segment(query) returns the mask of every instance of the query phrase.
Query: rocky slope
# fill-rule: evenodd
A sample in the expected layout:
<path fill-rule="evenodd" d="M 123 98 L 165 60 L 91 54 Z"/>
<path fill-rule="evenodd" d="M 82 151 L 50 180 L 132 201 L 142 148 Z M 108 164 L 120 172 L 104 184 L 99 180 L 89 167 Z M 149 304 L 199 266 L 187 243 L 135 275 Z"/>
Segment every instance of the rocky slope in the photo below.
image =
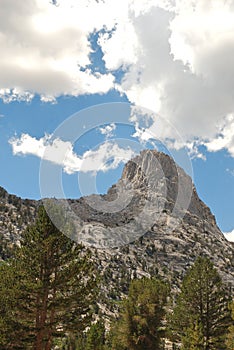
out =
<path fill-rule="evenodd" d="M 34 200 L 22 199 L 14 195 L 8 193 L 4 188 L 0 187 L 0 259 L 6 259 L 9 255 L 9 250 L 13 244 L 19 243 L 21 233 L 27 226 L 29 224 L 33 222 L 35 218 L 35 214 L 38 203 Z"/>
<path fill-rule="evenodd" d="M 111 260 L 117 260 L 116 271 L 120 269 L 121 264 L 132 273 L 150 273 L 167 271 L 173 278 L 182 274 L 198 255 L 202 254 L 210 257 L 226 281 L 234 286 L 234 244 L 227 241 L 217 226 L 215 219 L 210 210 L 199 198 L 190 178 L 169 156 L 159 152 L 147 150 L 126 164 L 121 178 L 116 185 L 112 186 L 106 195 L 95 195 L 75 200 L 70 200 L 69 205 L 76 228 L 76 240 L 97 247 L 100 255 L 111 255 Z M 108 257 L 103 260 L 107 261 Z"/>
<path fill-rule="evenodd" d="M 190 177 L 179 167 L 175 163 L 170 157 L 162 153 L 148 150 L 143 152 L 138 156 L 126 164 L 121 178 L 116 185 L 112 186 L 106 195 L 94 195 L 82 198 L 78 200 L 69 201 L 66 209 L 70 214 L 71 219 L 75 222 L 77 236 L 76 237 L 77 241 L 81 241 L 87 244 L 92 244 L 99 248 L 120 246 L 131 242 L 144 235 L 147 231 L 156 230 L 157 226 L 161 227 L 165 220 L 164 229 L 171 231 L 183 221 L 192 225 L 197 222 L 197 218 L 205 224 L 207 221 L 212 227 L 216 227 L 215 219 L 206 205 L 199 199 Z M 61 202 L 63 206 L 68 203 Z"/>
<path fill-rule="evenodd" d="M 127 291 L 131 278 L 159 274 L 170 280 L 173 289 L 176 290 L 182 277 L 187 269 L 194 261 L 198 255 L 206 255 L 212 260 L 226 283 L 234 289 L 234 245 L 226 240 L 216 224 L 215 219 L 207 206 L 200 200 L 189 176 L 167 155 L 154 151 L 146 150 L 126 164 L 121 178 L 116 185 L 112 186 L 106 195 L 93 195 L 76 200 L 54 201 L 63 207 L 64 213 L 72 223 L 74 229 L 72 236 L 78 242 L 82 242 L 90 247 L 93 252 L 93 259 L 103 276 L 102 295 L 97 304 L 97 309 L 108 316 L 116 312 L 116 300 L 120 299 Z M 1 188 L 0 193 L 0 231 L 2 246 L 0 253 L 4 258 L 4 244 L 18 240 L 21 232 L 27 224 L 33 221 L 38 202 L 29 200 L 23 200 L 9 194 Z"/>
<path fill-rule="evenodd" d="M 98 247 L 97 254 L 97 263 L 104 276 L 104 283 L 103 288 L 111 301 L 119 296 L 119 291 L 126 292 L 130 278 L 159 274 L 170 280 L 173 290 L 178 290 L 180 282 L 186 271 L 193 263 L 197 256 L 202 255 L 208 256 L 213 262 L 227 285 L 234 289 L 234 244 L 227 241 L 217 226 L 215 219 L 210 210 L 199 198 L 190 178 L 170 157 L 162 153 L 147 150 L 126 164 L 121 179 L 103 196 L 91 196 L 70 202 L 70 206 L 76 213 L 77 240 Z M 107 314 L 111 309 L 111 303 L 105 311 Z"/>

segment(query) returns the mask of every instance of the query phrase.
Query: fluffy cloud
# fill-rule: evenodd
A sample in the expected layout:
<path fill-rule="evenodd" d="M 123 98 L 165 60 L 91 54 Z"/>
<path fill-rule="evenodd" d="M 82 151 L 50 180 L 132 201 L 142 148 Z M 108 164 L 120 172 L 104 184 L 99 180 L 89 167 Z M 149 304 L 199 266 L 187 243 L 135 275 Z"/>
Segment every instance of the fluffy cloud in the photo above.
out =
<path fill-rule="evenodd" d="M 224 233 L 225 238 L 229 241 L 232 242 L 234 242 L 234 230 L 230 231 L 232 232 Z"/>
<path fill-rule="evenodd" d="M 60 95 L 76 95 L 88 93 L 104 93 L 113 87 L 114 78 L 111 73 L 101 74 L 93 71 L 89 68 L 92 49 L 89 40 L 89 35 L 103 27 L 103 5 L 93 1 L 92 6 L 86 1 L 79 1 L 79 5 L 74 6 L 74 1 L 58 1 L 56 6 L 47 0 L 26 0 L 22 2 L 16 2 L 12 0 L 2 0 L 1 4 L 0 23 L 0 44 L 1 48 L 0 67 L 1 71 L 0 82 L 0 95 L 6 103 L 15 100 L 30 100 L 36 92 L 45 101 L 50 101 Z M 113 27 L 114 18 L 109 10 L 109 20 L 104 21 L 106 27 Z"/>
<path fill-rule="evenodd" d="M 99 127 L 101 128 L 99 129 L 101 134 L 106 136 L 106 138 L 108 138 L 114 135 L 113 134 L 113 133 L 116 128 L 116 124 L 114 123 L 110 123 L 112 124 L 109 124 L 103 127 Z"/>
<path fill-rule="evenodd" d="M 166 118 L 175 126 L 182 137 L 190 147 L 196 139 L 196 147 L 202 144 L 207 146 L 208 150 L 218 150 L 225 148 L 233 155 L 232 141 L 230 139 L 230 134 L 233 130 L 231 120 L 225 119 L 225 129 L 223 123 L 223 117 L 231 114 L 234 110 L 233 90 L 234 86 L 232 61 L 234 46 L 234 9 L 232 1 L 212 0 L 207 6 L 207 1 L 203 0 L 194 1 L 182 0 L 168 2 L 151 2 L 151 7 L 145 12 L 142 7 L 137 11 L 129 13 L 129 22 L 116 27 L 115 34 L 108 38 L 104 34 L 101 42 L 107 67 L 114 69 L 127 66 L 127 68 L 119 88 L 126 93 L 130 101 L 139 105 L 153 110 Z M 175 135 L 169 130 L 167 137 L 175 139 Z M 123 36 L 124 27 L 128 28 Z M 128 46 L 125 50 L 125 42 L 128 42 Z M 115 51 L 115 47 L 119 49 Z"/>
<path fill-rule="evenodd" d="M 224 149 L 227 149 L 234 158 L 234 115 L 230 115 L 226 118 L 224 118 L 223 124 L 220 128 L 220 133 L 215 138 L 210 141 L 206 143 L 204 143 L 209 151 L 213 152 Z"/>
<path fill-rule="evenodd" d="M 0 18 L 0 42 L 1 48 L 0 67 L 1 71 L 0 82 L 0 96 L 7 102 L 14 100 L 30 100 L 36 92 L 43 101 L 54 101 L 58 95 L 74 95 L 98 93 L 105 93 L 114 87 L 126 95 L 130 101 L 137 105 L 149 108 L 165 118 L 177 128 L 178 132 L 190 148 L 199 155 L 199 145 L 205 145 L 210 152 L 225 149 L 233 156 L 233 121 L 230 117 L 234 112 L 234 67 L 233 63 L 234 45 L 234 6 L 232 0 L 206 0 L 125 0 L 118 1 L 112 0 L 57 0 L 55 6 L 48 0 L 28 0 L 16 3 L 12 0 L 2 0 Z M 92 49 L 90 38 L 94 32 L 98 34 L 98 43 L 102 50 L 106 69 L 105 73 L 99 71 L 97 62 L 94 70 L 91 59 Z M 178 140 L 172 128 L 168 128 L 165 137 L 175 140 L 178 148 Z M 117 85 L 115 74 L 120 68 L 123 72 L 123 77 Z M 136 121 L 136 126 L 139 135 L 139 121 Z"/>
<path fill-rule="evenodd" d="M 102 144 L 97 148 L 92 150 L 86 151 L 82 156 L 78 156 L 73 149 L 73 145 L 68 141 L 64 141 L 58 138 L 54 139 L 49 135 L 45 135 L 43 138 L 37 139 L 27 134 L 22 134 L 20 138 L 14 138 L 9 141 L 12 147 L 13 153 L 15 155 L 33 155 L 53 163 L 61 166 L 66 173 L 71 174 L 75 172 L 95 172 L 100 171 L 105 172 L 111 169 L 117 168 L 122 162 L 126 162 L 134 156 L 134 151 L 129 148 L 125 148 L 121 147 L 116 143 L 108 141 Z"/>

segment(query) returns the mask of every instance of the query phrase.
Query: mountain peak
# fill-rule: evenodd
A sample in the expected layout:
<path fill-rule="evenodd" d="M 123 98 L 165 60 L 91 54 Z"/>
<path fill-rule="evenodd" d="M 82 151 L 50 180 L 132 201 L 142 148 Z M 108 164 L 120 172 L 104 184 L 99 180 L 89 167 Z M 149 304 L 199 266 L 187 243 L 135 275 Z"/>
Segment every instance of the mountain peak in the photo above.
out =
<path fill-rule="evenodd" d="M 168 276 L 179 278 L 194 261 L 197 256 L 204 255 L 210 258 L 221 274 L 224 280 L 234 286 L 234 266 L 233 261 L 234 253 L 233 244 L 227 241 L 216 225 L 214 217 L 207 206 L 200 200 L 190 177 L 175 162 L 170 156 L 160 152 L 146 150 L 128 162 L 125 166 L 120 180 L 108 190 L 106 195 L 92 195 L 78 199 L 58 200 L 48 200 L 64 208 L 64 217 L 73 223 L 64 227 L 74 227 L 72 235 L 58 227 L 64 233 L 68 235 L 78 242 L 91 247 L 98 248 L 98 254 L 104 265 L 108 265 L 118 280 L 120 266 L 129 271 L 135 271 L 138 276 L 151 275 L 158 271 L 162 276 L 166 270 Z M 34 221 L 39 202 L 21 199 L 8 193 L 0 187 L 0 196 L 5 197 L 1 202 L 2 208 L 0 234 L 3 240 L 7 239 L 10 243 L 19 239 L 21 233 L 27 225 Z"/>
<path fill-rule="evenodd" d="M 147 184 L 149 192 L 159 195 L 165 198 L 164 209 L 168 211 L 173 215 L 188 218 L 189 215 L 196 216 L 203 220 L 208 220 L 214 225 L 216 225 L 215 217 L 212 215 L 210 210 L 200 199 L 189 175 L 187 175 L 183 169 L 176 164 L 172 157 L 164 153 L 153 150 L 144 150 L 137 156 L 131 160 L 125 165 L 122 176 L 122 180 L 129 181 L 134 184 L 134 188 L 141 188 L 143 183 Z"/>
<path fill-rule="evenodd" d="M 199 229 L 212 231 L 213 238 L 224 238 L 216 224 L 215 219 L 210 210 L 198 197 L 196 190 L 190 177 L 186 174 L 184 170 L 178 166 L 172 158 L 164 153 L 153 150 L 145 150 L 126 164 L 121 177 L 119 181 L 108 190 L 107 194 L 103 195 L 93 195 L 74 200 L 69 201 L 69 207 L 65 210 L 70 211 L 72 219 L 75 223 L 76 227 L 76 240 L 81 241 L 85 244 L 90 244 L 101 248 L 122 246 L 138 239 L 148 233 L 163 227 L 165 235 L 172 234 L 176 229 L 182 225 L 186 225 L 199 227 Z"/>

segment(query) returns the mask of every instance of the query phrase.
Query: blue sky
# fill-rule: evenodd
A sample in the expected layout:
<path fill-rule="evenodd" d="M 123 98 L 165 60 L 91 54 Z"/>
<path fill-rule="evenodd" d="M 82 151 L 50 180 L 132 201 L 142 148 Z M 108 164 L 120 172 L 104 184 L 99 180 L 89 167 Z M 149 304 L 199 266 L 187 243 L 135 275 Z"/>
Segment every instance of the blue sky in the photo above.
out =
<path fill-rule="evenodd" d="M 10 192 L 25 198 L 41 198 L 40 169 L 41 162 L 52 172 L 60 171 L 65 196 L 74 198 L 94 192 L 103 193 L 120 177 L 124 163 L 142 149 L 157 147 L 174 155 L 177 161 L 192 175 L 199 195 L 212 210 L 222 231 L 233 235 L 234 163 L 234 69 L 232 61 L 234 45 L 234 8 L 232 3 L 223 0 L 211 1 L 208 9 L 204 0 L 198 0 L 195 5 L 192 0 L 165 1 L 161 0 L 129 1 L 105 0 L 101 2 L 89 1 L 60 0 L 54 4 L 46 0 L 27 0 L 16 5 L 14 1 L 3 0 L 0 13 L 1 50 L 0 67 L 0 159 L 1 163 L 0 184 Z M 57 195 L 53 180 L 48 189 L 48 194 Z M 66 131 L 71 116 L 76 116 L 74 127 Z M 46 146 L 48 155 L 44 156 Z M 62 157 L 66 152 L 67 158 Z"/>

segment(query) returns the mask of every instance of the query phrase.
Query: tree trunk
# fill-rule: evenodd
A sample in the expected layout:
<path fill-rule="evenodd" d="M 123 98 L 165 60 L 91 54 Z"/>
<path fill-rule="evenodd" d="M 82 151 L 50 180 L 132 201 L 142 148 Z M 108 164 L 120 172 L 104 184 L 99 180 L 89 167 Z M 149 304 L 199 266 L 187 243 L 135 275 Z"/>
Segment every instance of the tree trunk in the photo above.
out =
<path fill-rule="evenodd" d="M 44 261 L 44 265 L 41 270 L 41 279 L 43 282 L 43 290 L 42 297 L 41 299 L 39 294 L 37 298 L 36 313 L 36 337 L 35 341 L 34 350 L 43 350 L 43 344 L 45 341 L 45 337 L 47 313 L 48 300 L 49 290 L 48 288 L 49 284 L 49 275 L 47 267 L 47 256 L 46 256 Z"/>

